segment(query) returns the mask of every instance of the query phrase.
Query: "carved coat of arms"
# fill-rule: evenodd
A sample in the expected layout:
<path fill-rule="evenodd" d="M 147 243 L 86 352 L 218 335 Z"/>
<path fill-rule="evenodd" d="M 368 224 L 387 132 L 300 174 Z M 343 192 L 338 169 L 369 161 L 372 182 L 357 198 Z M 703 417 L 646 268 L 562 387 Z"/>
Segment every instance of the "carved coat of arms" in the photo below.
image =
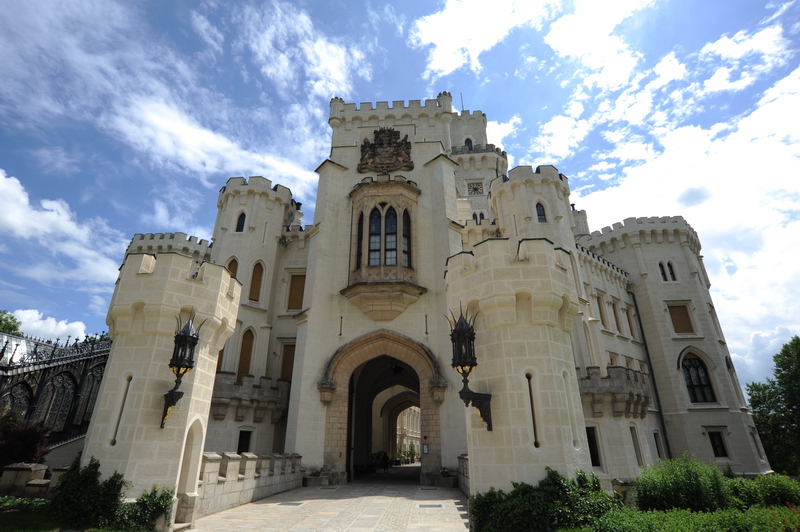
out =
<path fill-rule="evenodd" d="M 369 172 L 384 173 L 400 170 L 413 170 L 414 164 L 410 157 L 411 145 L 407 135 L 400 141 L 400 132 L 392 128 L 385 127 L 374 131 L 374 141 L 365 138 L 361 146 L 361 161 L 356 168 L 359 173 L 365 173 Z"/>

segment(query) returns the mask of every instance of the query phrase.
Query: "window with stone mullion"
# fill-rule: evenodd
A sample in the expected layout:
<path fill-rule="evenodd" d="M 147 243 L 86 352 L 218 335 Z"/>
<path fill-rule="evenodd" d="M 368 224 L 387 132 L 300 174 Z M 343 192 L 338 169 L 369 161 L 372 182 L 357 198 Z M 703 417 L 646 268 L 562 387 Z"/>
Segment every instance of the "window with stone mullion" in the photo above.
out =
<path fill-rule="evenodd" d="M 381 215 L 378 209 L 374 208 L 370 214 L 369 223 L 369 247 L 368 266 L 380 266 L 381 244 L 381 226 L 382 224 Z"/>
<path fill-rule="evenodd" d="M 391 208 L 386 212 L 385 223 L 385 255 L 384 264 L 388 266 L 392 266 L 397 264 L 397 218 L 395 209 Z"/>

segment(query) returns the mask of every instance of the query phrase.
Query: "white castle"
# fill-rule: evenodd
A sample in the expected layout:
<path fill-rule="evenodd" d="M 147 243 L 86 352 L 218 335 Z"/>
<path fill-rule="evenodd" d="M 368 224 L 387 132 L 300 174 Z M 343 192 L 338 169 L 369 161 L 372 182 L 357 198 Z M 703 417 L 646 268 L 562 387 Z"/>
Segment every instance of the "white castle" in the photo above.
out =
<path fill-rule="evenodd" d="M 113 352 L 107 371 L 108 385 L 84 452 L 112 460 L 121 444 L 127 449 L 118 464 L 151 455 L 147 447 L 174 424 L 163 451 L 165 479 L 177 479 L 179 497 L 196 492 L 200 452 L 299 453 L 306 468 L 321 468 L 330 483 L 343 483 L 369 468 L 379 450 L 394 456 L 399 414 L 416 406 L 422 484 L 433 484 L 442 466 L 457 472 L 462 489 L 475 494 L 493 487 L 510 490 L 512 481 L 538 482 L 548 466 L 570 477 L 579 469 L 596 473 L 608 488 L 615 479 L 630 479 L 658 459 L 689 453 L 747 476 L 770 471 L 715 313 L 697 234 L 682 217 L 634 218 L 590 233 L 586 213 L 571 206 L 568 178 L 551 165 L 508 168 L 506 153 L 488 143 L 483 112 L 454 112 L 449 92 L 430 100 L 356 105 L 332 98 L 329 121 L 332 131 L 330 158 L 321 163 L 314 224 L 303 228 L 301 206 L 287 189 L 263 177 L 231 178 L 220 191 L 212 245 L 181 233 L 136 235 L 129 247 L 108 316 L 116 350 L 130 349 L 127 356 Z M 197 375 L 187 385 L 192 398 L 176 404 L 164 430 L 142 413 L 147 404 L 160 420 L 163 394 L 171 383 L 168 362 L 176 315 L 192 308 L 205 320 Z M 462 376 L 451 367 L 453 320 L 463 315 L 474 324 L 475 367 L 469 375 L 469 389 L 478 394 L 467 409 L 459 394 Z M 141 363 L 135 350 L 145 345 L 167 354 Z M 137 395 L 135 384 L 157 378 L 163 383 Z M 139 417 L 122 416 L 129 403 L 140 410 Z M 147 474 L 142 466 L 127 477 Z"/>

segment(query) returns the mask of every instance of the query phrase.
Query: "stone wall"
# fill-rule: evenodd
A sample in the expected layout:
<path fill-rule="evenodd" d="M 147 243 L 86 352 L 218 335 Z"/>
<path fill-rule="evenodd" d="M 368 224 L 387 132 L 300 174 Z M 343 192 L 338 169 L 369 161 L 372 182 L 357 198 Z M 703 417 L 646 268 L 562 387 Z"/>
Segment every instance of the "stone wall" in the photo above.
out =
<path fill-rule="evenodd" d="M 197 498 L 194 502 L 194 519 L 231 508 L 302 486 L 304 470 L 301 466 L 301 456 L 297 454 L 255 454 L 246 452 L 241 454 L 228 452 L 224 453 L 204 453 L 203 457 Z M 177 516 L 176 521 L 181 522 L 181 516 Z"/>

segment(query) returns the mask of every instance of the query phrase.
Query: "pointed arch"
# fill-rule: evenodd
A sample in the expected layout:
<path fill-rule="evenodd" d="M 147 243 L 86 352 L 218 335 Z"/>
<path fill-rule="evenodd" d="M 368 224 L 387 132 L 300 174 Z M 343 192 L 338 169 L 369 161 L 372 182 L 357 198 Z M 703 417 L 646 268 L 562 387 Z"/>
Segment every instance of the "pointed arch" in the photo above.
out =
<path fill-rule="evenodd" d="M 381 247 L 381 241 L 382 223 L 381 214 L 377 207 L 371 211 L 369 219 L 369 248 L 368 265 L 373 266 L 380 265 Z"/>
<path fill-rule="evenodd" d="M 255 345 L 255 334 L 249 327 L 242 336 L 239 360 L 238 364 L 236 382 L 241 383 L 243 376 L 250 373 L 250 369 L 253 349 Z"/>
<path fill-rule="evenodd" d="M 259 261 L 254 264 L 252 272 L 249 293 L 249 300 L 257 302 L 261 299 L 260 298 L 264 268 L 263 264 Z"/>
<path fill-rule="evenodd" d="M 386 211 L 385 220 L 384 247 L 384 264 L 393 266 L 397 264 L 397 214 L 393 207 L 391 207 Z"/>
<path fill-rule="evenodd" d="M 236 278 L 238 271 L 238 261 L 237 259 L 232 257 L 228 262 L 226 266 L 230 273 L 232 278 Z"/>
<path fill-rule="evenodd" d="M 546 223 L 547 219 L 545 209 L 541 202 L 537 202 L 536 207 L 536 209 L 537 219 L 539 223 Z"/>
<path fill-rule="evenodd" d="M 243 212 L 238 216 L 237 220 L 235 232 L 240 233 L 244 231 L 246 216 L 244 212 Z"/>

